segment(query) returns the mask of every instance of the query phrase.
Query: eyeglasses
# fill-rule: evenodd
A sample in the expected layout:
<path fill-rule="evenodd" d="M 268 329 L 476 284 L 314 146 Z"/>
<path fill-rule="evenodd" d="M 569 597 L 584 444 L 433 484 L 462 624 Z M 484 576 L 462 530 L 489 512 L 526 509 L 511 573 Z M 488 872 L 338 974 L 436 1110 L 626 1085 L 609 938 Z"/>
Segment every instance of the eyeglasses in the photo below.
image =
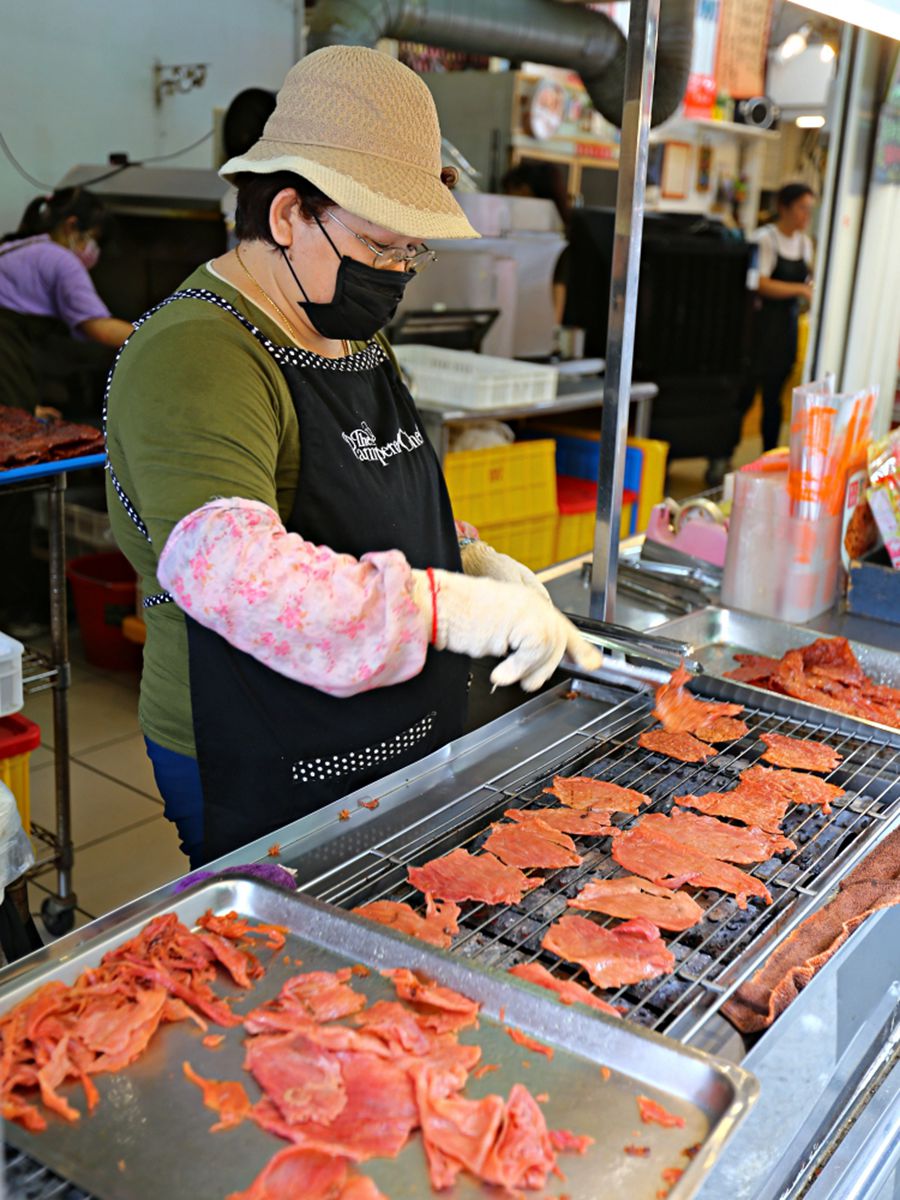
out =
<path fill-rule="evenodd" d="M 418 248 L 412 247 L 386 246 L 371 242 L 350 228 L 329 209 L 325 215 L 354 237 L 374 255 L 372 266 L 376 268 L 386 268 L 402 264 L 406 270 L 416 274 L 420 273 L 436 259 L 436 253 L 423 244 Z"/>

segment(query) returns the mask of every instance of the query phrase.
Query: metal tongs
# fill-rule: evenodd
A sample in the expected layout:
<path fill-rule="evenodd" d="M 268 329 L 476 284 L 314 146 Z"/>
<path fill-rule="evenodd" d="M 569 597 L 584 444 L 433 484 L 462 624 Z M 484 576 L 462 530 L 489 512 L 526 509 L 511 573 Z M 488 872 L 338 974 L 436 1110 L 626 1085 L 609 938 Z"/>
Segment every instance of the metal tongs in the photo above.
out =
<path fill-rule="evenodd" d="M 622 657 L 604 657 L 604 662 L 597 672 L 585 671 L 567 660 L 565 666 L 574 675 L 595 680 L 600 678 L 632 683 L 648 683 L 657 684 L 666 682 L 672 672 L 682 664 L 689 673 L 695 676 L 703 673 L 702 664 L 693 656 L 694 648 L 692 644 L 678 641 L 648 632 L 639 632 L 622 626 L 573 613 L 565 613 L 567 617 L 590 643 Z"/>

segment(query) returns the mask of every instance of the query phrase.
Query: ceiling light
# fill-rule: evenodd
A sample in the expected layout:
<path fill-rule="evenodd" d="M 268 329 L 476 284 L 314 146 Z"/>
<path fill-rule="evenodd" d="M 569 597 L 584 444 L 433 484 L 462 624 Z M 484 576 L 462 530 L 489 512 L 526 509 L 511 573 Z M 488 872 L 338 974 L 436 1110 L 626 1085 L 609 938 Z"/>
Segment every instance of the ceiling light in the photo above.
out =
<path fill-rule="evenodd" d="M 783 63 L 798 56 L 807 49 L 809 36 L 811 29 L 810 25 L 806 24 L 799 30 L 789 34 L 781 44 L 777 52 L 779 58 Z"/>
<path fill-rule="evenodd" d="M 825 41 L 820 48 L 819 53 L 820 61 L 825 64 L 832 62 L 836 55 L 836 49 L 829 43 Z"/>
<path fill-rule="evenodd" d="M 822 128 L 825 124 L 825 117 L 821 115 L 808 114 L 799 116 L 794 120 L 798 128 L 809 129 L 815 129 Z"/>
<path fill-rule="evenodd" d="M 900 41 L 900 9 L 894 0 L 790 0 L 796 5 L 874 32 Z"/>

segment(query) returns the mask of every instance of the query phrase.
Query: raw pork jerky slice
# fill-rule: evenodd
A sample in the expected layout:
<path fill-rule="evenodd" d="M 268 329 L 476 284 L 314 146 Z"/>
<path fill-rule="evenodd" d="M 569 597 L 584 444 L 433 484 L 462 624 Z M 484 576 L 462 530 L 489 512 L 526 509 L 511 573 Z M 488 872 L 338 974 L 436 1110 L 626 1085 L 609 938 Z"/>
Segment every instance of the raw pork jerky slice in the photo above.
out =
<path fill-rule="evenodd" d="M 617 1018 L 621 1016 L 618 1010 L 595 995 L 582 985 L 574 981 L 557 978 L 540 963 L 532 962 L 517 965 L 509 969 L 509 974 L 535 984 L 555 993 L 564 1004 L 582 1003 Z"/>
<path fill-rule="evenodd" d="M 354 1017 L 354 1021 L 368 1032 L 380 1038 L 393 1055 L 412 1054 L 425 1057 L 439 1044 L 454 1036 L 453 1031 L 445 1032 L 436 1031 L 429 1022 L 429 1017 L 420 1011 L 416 1012 L 398 1001 L 380 1000 Z"/>
<path fill-rule="evenodd" d="M 393 1158 L 402 1150 L 418 1121 L 418 1113 L 411 1081 L 406 1067 L 382 1056 L 352 1051 L 335 1051 L 333 1055 L 338 1061 L 346 1093 L 346 1104 L 331 1121 L 308 1120 L 300 1122 L 287 1121 L 272 1098 L 267 1094 L 254 1107 L 252 1115 L 257 1124 L 276 1135 L 308 1148 L 360 1161 L 375 1157 Z M 277 1036 L 269 1040 L 269 1051 L 277 1060 L 280 1050 Z"/>
<path fill-rule="evenodd" d="M 643 917 L 661 928 L 674 931 L 682 931 L 696 924 L 703 917 L 703 909 L 686 893 L 657 885 L 636 876 L 626 876 L 612 879 L 593 879 L 568 903 L 568 907 L 597 912 L 624 919 Z"/>
<path fill-rule="evenodd" d="M 588 776 L 555 776 L 552 788 L 544 788 L 544 792 L 556 796 L 564 806 L 576 809 L 587 809 L 607 813 L 611 811 L 632 814 L 637 812 L 642 805 L 650 803 L 650 797 L 641 792 Z"/>
<path fill-rule="evenodd" d="M 387 1200 L 370 1179 L 349 1170 L 350 1164 L 348 1159 L 310 1150 L 302 1146 L 290 1146 L 276 1154 L 247 1190 L 230 1194 L 225 1200 L 288 1200 L 295 1197 L 304 1200 Z"/>
<path fill-rule="evenodd" d="M 761 759 L 776 766 L 791 769 L 829 773 L 839 765 L 843 755 L 824 743 L 808 739 L 799 739 L 775 733 L 759 735 L 759 740 L 766 744 L 767 748 Z"/>
<path fill-rule="evenodd" d="M 706 855 L 695 849 L 684 845 L 661 833 L 651 833 L 649 829 L 636 826 L 614 839 L 612 853 L 614 860 L 627 870 L 642 876 L 659 885 L 675 888 L 686 882 L 698 887 L 709 887 L 734 894 L 739 907 L 745 909 L 749 895 L 762 897 L 769 905 L 772 901 L 767 888 L 758 880 L 734 866 Z"/>
<path fill-rule="evenodd" d="M 581 860 L 570 837 L 537 818 L 524 823 L 505 824 L 501 823 L 493 825 L 491 834 L 484 845 L 484 850 L 494 854 L 509 866 L 524 868 L 537 868 L 556 869 L 580 865 Z"/>
<path fill-rule="evenodd" d="M 727 817 L 772 833 L 779 833 L 781 824 L 787 811 L 788 803 L 784 797 L 776 795 L 767 795 L 738 787 L 730 792 L 713 792 L 698 796 L 687 794 L 674 797 L 674 803 L 716 817 Z"/>
<path fill-rule="evenodd" d="M 759 828 L 729 824 L 716 818 L 676 809 L 668 816 L 657 813 L 645 815 L 638 824 L 652 833 L 659 832 L 686 846 L 694 848 L 707 855 L 728 862 L 742 864 L 766 861 L 774 855 L 796 849 L 795 843 L 779 834 L 768 833 Z"/>
<path fill-rule="evenodd" d="M 452 938 L 458 931 L 459 906 L 452 902 L 431 902 L 426 917 L 419 914 L 408 903 L 385 900 L 380 900 L 352 909 L 355 914 L 412 936 L 421 941 L 443 948 L 448 948 L 452 942 Z"/>
<path fill-rule="evenodd" d="M 417 889 L 435 898 L 457 902 L 473 900 L 489 904 L 517 904 L 524 894 L 544 882 L 542 878 L 526 876 L 517 868 L 507 866 L 489 852 L 473 856 L 463 849 L 457 848 L 448 854 L 408 871 L 409 882 Z"/>
<path fill-rule="evenodd" d="M 185 1077 L 202 1090 L 204 1105 L 216 1112 L 220 1119 L 211 1128 L 212 1133 L 232 1128 L 242 1123 L 249 1114 L 252 1106 L 243 1084 L 235 1081 L 222 1081 L 205 1079 L 196 1073 L 188 1062 L 183 1062 L 182 1067 Z"/>
<path fill-rule="evenodd" d="M 687 763 L 702 762 L 717 755 L 717 751 L 687 732 L 670 732 L 663 729 L 654 729 L 640 733 L 637 743 L 643 748 Z"/>
<path fill-rule="evenodd" d="M 807 773 L 780 769 L 772 769 L 756 765 L 741 773 L 739 786 L 745 791 L 779 795 L 792 804 L 819 804 L 826 815 L 831 812 L 830 802 L 846 794 L 844 789 Z"/>
<path fill-rule="evenodd" d="M 611 812 L 588 809 L 577 809 L 553 807 L 532 809 L 509 809 L 504 812 L 504 817 L 522 823 L 534 820 L 539 820 L 561 832 L 577 836 L 607 836 L 617 832 L 617 827 L 610 823 Z"/>
<path fill-rule="evenodd" d="M 455 1031 L 476 1023 L 480 1007 L 479 1003 L 451 989 L 419 977 L 407 968 L 382 970 L 383 975 L 391 980 L 400 999 L 409 1002 L 420 1016 L 424 1026 L 439 1032 Z"/>
<path fill-rule="evenodd" d="M 246 1042 L 245 1068 L 249 1071 L 286 1121 L 292 1123 L 313 1120 L 331 1122 L 347 1105 L 347 1093 L 339 1060 L 335 1054 L 324 1049 L 302 1033 L 254 1036 Z"/>
<path fill-rule="evenodd" d="M 685 686 L 692 677 L 682 663 L 666 683 L 657 689 L 653 715 L 658 719 L 665 730 L 670 733 L 695 733 L 701 728 L 723 718 L 735 717 L 743 711 L 743 705 L 702 701 L 691 695 Z"/>
<path fill-rule="evenodd" d="M 694 731 L 695 736 L 702 741 L 711 744 L 725 743 L 737 740 L 749 734 L 749 728 L 744 721 L 731 717 L 719 717 L 701 726 Z"/>
<path fill-rule="evenodd" d="M 674 966 L 674 956 L 667 949 L 655 925 L 642 917 L 625 922 L 613 929 L 603 927 L 586 918 L 574 915 L 565 915 L 552 925 L 540 944 L 565 960 L 583 965 L 596 986 L 615 988 L 671 972 Z"/>

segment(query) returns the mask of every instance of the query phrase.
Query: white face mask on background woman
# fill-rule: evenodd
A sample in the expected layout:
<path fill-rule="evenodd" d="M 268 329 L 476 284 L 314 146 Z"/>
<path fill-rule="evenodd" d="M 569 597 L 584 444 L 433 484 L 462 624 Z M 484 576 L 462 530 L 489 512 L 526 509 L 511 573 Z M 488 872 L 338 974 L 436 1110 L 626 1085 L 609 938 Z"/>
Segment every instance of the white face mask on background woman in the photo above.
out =
<path fill-rule="evenodd" d="M 89 235 L 79 241 L 78 237 L 72 240 L 77 244 L 70 243 L 69 247 L 77 256 L 88 271 L 92 270 L 99 260 L 100 254 L 100 248 L 95 238 Z"/>

